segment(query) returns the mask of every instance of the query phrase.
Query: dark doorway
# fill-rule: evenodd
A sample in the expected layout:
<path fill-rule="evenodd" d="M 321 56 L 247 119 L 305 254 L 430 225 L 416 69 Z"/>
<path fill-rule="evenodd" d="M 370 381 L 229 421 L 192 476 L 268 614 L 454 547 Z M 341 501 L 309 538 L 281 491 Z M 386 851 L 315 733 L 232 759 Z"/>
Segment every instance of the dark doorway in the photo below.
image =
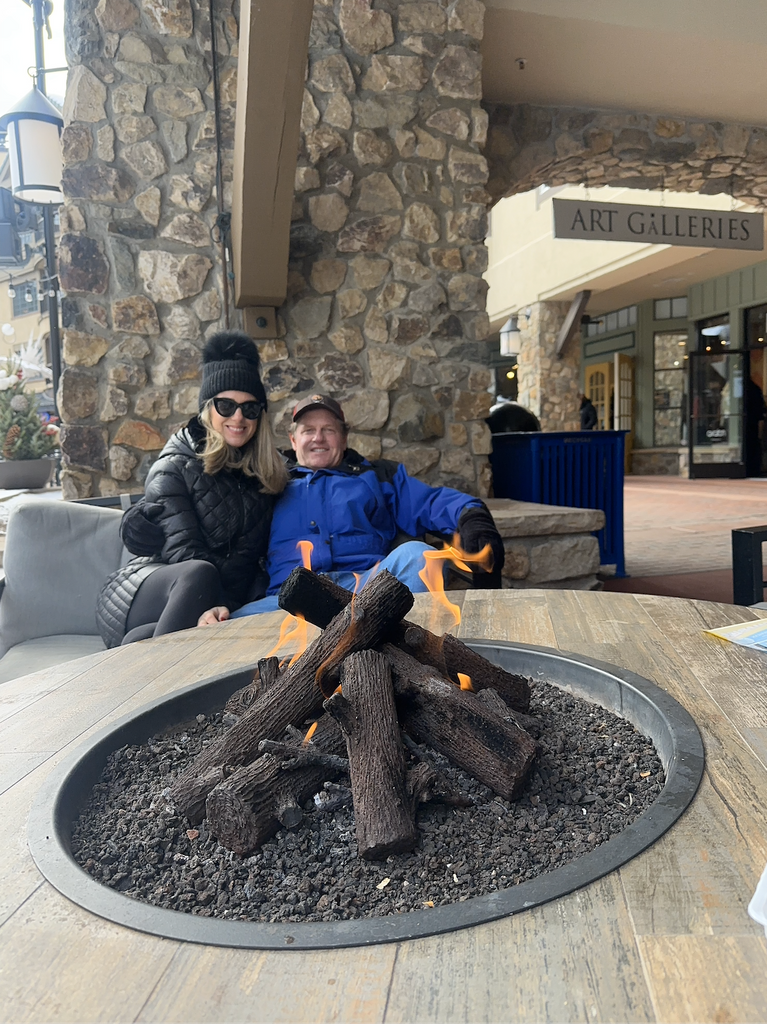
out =
<path fill-rule="evenodd" d="M 765 463 L 765 442 L 767 407 L 765 403 L 765 390 L 767 383 L 767 304 L 744 310 L 744 335 L 747 352 L 747 362 L 745 377 L 744 453 L 747 477 L 767 475 Z"/>

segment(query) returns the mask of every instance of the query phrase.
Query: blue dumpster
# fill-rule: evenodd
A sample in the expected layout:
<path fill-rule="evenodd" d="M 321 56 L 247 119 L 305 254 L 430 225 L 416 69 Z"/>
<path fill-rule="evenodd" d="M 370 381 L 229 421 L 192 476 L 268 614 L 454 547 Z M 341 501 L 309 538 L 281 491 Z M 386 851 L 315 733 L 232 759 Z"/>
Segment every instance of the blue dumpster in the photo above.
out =
<path fill-rule="evenodd" d="M 624 462 L 624 442 L 626 431 L 579 431 L 573 432 L 502 433 L 493 435 L 493 450 L 490 457 L 493 472 L 495 497 L 571 507 L 602 509 L 606 516 L 606 526 L 597 533 L 602 565 L 616 565 L 616 576 L 625 576 L 623 504 Z"/>

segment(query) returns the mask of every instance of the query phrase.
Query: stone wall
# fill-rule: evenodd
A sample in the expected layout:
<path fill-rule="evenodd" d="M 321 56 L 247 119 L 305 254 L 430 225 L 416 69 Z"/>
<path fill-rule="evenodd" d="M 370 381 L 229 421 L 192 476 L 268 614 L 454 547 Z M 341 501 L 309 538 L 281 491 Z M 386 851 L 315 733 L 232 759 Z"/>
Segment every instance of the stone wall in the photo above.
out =
<path fill-rule="evenodd" d="M 490 125 L 486 152 L 491 170 L 487 187 L 494 201 L 544 185 L 584 184 L 595 187 L 604 185 L 708 194 L 727 193 L 760 207 L 767 196 L 767 127 L 631 113 L 557 107 L 489 105 Z"/>
<path fill-rule="evenodd" d="M 278 317 L 279 337 L 259 343 L 270 406 L 281 431 L 289 408 L 302 396 L 321 389 L 344 401 L 352 428 L 352 443 L 366 455 L 396 458 L 424 479 L 488 494 L 490 434 L 483 421 L 490 405 L 485 302 L 487 166 L 482 153 L 488 118 L 480 106 L 483 4 L 476 0 L 316 0 L 298 161 L 288 298 Z M 206 335 L 222 326 L 220 257 L 210 237 L 216 215 L 214 127 L 207 4 L 198 0 L 99 0 L 94 19 L 91 0 L 71 0 L 66 14 L 70 71 L 65 108 L 65 194 L 60 251 L 65 369 L 60 387 L 67 497 L 141 489 L 147 468 L 170 433 L 197 408 L 199 351 Z M 231 0 L 217 0 L 227 183 L 231 180 L 237 25 Z"/>
<path fill-rule="evenodd" d="M 200 348 L 206 335 L 222 325 L 220 258 L 210 235 L 216 216 L 215 179 L 215 142 L 207 4 L 202 0 L 100 0 L 95 8 L 91 0 L 69 0 L 66 21 L 69 73 L 64 109 L 64 191 L 59 252 L 61 286 L 66 295 L 62 308 L 64 369 L 59 394 L 65 467 L 62 478 L 65 497 L 77 497 L 142 489 L 146 470 L 169 435 L 197 409 Z M 231 181 L 237 26 L 230 0 L 217 0 L 225 180 Z"/>
<path fill-rule="evenodd" d="M 579 430 L 579 385 L 580 343 L 578 337 L 570 340 L 560 355 L 556 354 L 556 340 L 570 306 L 569 302 L 535 302 L 529 309 L 529 316 L 519 318 L 521 345 L 518 360 L 518 401 L 538 415 L 543 431 Z"/>
<path fill-rule="evenodd" d="M 279 426 L 298 396 L 316 389 L 343 399 L 352 429 L 351 444 L 369 457 L 385 456 L 404 462 L 411 474 L 476 493 L 488 494 L 490 435 L 483 421 L 490 407 L 485 303 L 487 167 L 480 150 L 485 141 L 487 117 L 481 106 L 480 54 L 484 6 L 476 0 L 413 2 L 354 0 L 315 0 L 296 187 L 288 301 L 280 314 L 285 336 L 261 347 L 268 389 Z"/>

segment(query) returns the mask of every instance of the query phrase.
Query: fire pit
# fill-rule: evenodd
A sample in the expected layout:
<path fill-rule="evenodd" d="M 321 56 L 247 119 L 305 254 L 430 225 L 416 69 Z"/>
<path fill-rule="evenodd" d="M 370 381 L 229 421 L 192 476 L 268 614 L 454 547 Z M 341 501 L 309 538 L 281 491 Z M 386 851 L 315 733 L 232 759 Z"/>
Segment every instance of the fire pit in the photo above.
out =
<path fill-rule="evenodd" d="M 557 686 L 620 715 L 653 740 L 666 774 L 666 785 L 655 803 L 621 834 L 565 866 L 513 887 L 452 905 L 388 917 L 317 924 L 256 924 L 197 917 L 139 903 L 93 881 L 75 862 L 71 852 L 72 825 L 84 807 L 110 753 L 125 745 L 145 742 L 148 737 L 219 707 L 228 696 L 250 681 L 255 665 L 235 675 L 218 676 L 149 706 L 94 738 L 87 746 L 52 776 L 39 796 L 29 821 L 30 850 L 44 875 L 66 896 L 95 913 L 134 928 L 172 938 L 219 945 L 259 948 L 317 948 L 375 943 L 435 934 L 495 919 L 559 897 L 609 872 L 650 845 L 675 821 L 693 798 L 703 771 L 703 748 L 693 720 L 666 693 L 640 677 L 608 665 L 542 648 L 480 641 L 468 643 L 472 651 L 509 672 L 541 680 L 556 681 Z"/>

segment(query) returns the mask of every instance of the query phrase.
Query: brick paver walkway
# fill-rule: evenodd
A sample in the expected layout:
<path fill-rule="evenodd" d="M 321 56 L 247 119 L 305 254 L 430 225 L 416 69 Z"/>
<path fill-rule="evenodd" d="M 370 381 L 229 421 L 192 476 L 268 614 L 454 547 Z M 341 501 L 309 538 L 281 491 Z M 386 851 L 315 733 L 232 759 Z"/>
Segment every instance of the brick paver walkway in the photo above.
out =
<path fill-rule="evenodd" d="M 670 477 L 628 477 L 625 484 L 625 548 L 627 572 L 635 577 L 669 575 L 731 568 L 731 529 L 767 524 L 767 479 L 731 480 L 688 480 Z"/>

